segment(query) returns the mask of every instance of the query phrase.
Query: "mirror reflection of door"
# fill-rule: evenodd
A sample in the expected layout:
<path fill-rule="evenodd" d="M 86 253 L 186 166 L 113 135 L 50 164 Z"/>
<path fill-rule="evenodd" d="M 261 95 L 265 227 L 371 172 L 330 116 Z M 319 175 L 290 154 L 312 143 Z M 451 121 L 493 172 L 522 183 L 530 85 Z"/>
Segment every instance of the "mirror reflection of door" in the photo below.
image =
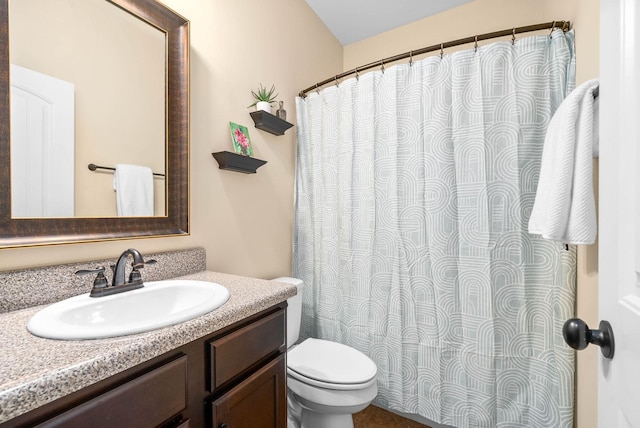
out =
<path fill-rule="evenodd" d="M 22 67 L 11 65 L 11 114 L 12 148 L 11 153 L 12 217 L 73 217 L 74 210 L 74 84 L 58 79 Z"/>
<path fill-rule="evenodd" d="M 165 34 L 154 27 L 105 0 L 10 0 L 9 8 L 10 63 L 74 84 L 75 90 L 74 136 L 75 142 L 73 165 L 74 186 L 74 208 L 71 214 L 57 212 L 43 215 L 54 217 L 116 217 L 117 213 L 112 170 L 91 171 L 86 167 L 91 163 L 112 168 L 117 164 L 129 164 L 149 167 L 154 173 L 165 174 L 166 140 L 166 114 L 165 109 L 166 73 Z M 167 184 L 163 176 L 154 176 L 155 216 L 166 216 L 165 197 Z M 23 217 L 22 213 L 12 209 L 12 217 Z M 19 194 L 12 181 L 12 195 Z M 12 135 L 12 153 L 17 149 Z M 35 170 L 41 167 L 36 163 L 29 168 Z M 12 134 L 19 131 L 12 126 Z"/>

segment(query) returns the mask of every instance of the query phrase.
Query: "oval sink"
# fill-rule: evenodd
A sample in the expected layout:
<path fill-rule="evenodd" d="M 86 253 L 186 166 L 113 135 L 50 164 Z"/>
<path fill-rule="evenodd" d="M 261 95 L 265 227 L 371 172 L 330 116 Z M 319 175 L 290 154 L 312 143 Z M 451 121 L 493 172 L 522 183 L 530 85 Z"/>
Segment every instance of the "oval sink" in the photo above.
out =
<path fill-rule="evenodd" d="M 223 305 L 229 298 L 229 291 L 220 284 L 205 281 L 183 280 L 167 280 L 145 283 L 143 288 L 103 297 L 91 297 L 87 294 L 73 297 L 48 306 L 37 313 L 28 321 L 27 328 L 33 335 L 53 339 L 73 340 L 107 338 L 145 332 L 186 321 L 207 313 Z"/>

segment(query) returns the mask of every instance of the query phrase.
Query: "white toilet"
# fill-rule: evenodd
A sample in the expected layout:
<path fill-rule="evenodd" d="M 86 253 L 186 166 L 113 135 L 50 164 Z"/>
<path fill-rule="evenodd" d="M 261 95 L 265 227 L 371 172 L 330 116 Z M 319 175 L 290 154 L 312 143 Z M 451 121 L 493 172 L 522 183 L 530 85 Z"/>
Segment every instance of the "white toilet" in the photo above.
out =
<path fill-rule="evenodd" d="M 377 395 L 377 387 L 376 380 L 377 368 L 374 362 L 361 352 L 348 346 L 330 341 L 310 338 L 294 346 L 299 337 L 302 303 L 303 282 L 295 278 L 282 277 L 274 280 L 297 285 L 297 295 L 288 299 L 287 318 L 287 347 L 288 428 L 354 428 L 352 414 L 360 411 L 367 407 Z"/>

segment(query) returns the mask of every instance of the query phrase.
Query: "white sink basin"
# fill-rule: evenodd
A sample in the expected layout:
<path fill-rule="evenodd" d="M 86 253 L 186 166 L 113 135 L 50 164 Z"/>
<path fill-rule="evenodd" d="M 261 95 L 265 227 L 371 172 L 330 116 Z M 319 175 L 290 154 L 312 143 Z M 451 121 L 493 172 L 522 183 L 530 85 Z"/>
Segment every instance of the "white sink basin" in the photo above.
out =
<path fill-rule="evenodd" d="M 103 297 L 91 297 L 87 294 L 73 297 L 53 304 L 36 313 L 29 321 L 27 327 L 30 332 L 37 336 L 53 339 L 73 340 L 107 338 L 149 331 L 189 320 L 209 312 L 223 305 L 229 298 L 229 291 L 220 284 L 202 281 L 184 280 L 168 280 L 145 283 L 143 288 Z"/>

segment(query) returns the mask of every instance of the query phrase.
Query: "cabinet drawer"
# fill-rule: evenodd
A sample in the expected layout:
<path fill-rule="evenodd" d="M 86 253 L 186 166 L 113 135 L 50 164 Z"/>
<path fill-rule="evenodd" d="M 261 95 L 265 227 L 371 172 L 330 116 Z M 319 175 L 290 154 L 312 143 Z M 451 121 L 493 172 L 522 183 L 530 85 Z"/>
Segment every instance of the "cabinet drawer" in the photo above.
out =
<path fill-rule="evenodd" d="M 183 356 L 153 370 L 73 408 L 45 422 L 37 427 L 90 427 L 94 428 L 103 427 L 134 428 L 155 427 L 184 410 L 186 406 L 186 389 L 187 357 Z"/>
<path fill-rule="evenodd" d="M 239 375 L 269 355 L 275 353 L 280 349 L 285 350 L 286 327 L 285 310 L 281 309 L 251 324 L 210 343 L 211 355 L 211 377 L 210 381 L 212 391 Z"/>

